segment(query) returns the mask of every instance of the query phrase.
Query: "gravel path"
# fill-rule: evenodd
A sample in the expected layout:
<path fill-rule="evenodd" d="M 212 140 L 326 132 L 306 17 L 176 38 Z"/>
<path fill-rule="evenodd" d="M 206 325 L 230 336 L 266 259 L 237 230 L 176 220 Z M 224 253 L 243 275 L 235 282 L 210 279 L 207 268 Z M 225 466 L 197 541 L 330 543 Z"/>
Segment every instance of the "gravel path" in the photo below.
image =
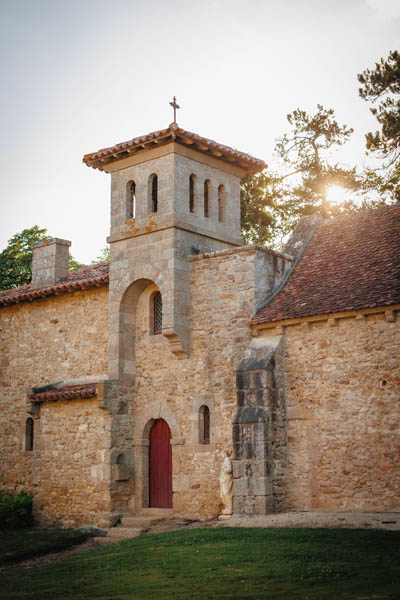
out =
<path fill-rule="evenodd" d="M 375 529 L 396 530 L 400 530 L 400 512 L 346 511 L 327 511 L 323 512 L 305 511 L 294 511 L 291 512 L 267 515 L 258 515 L 252 516 L 240 515 L 234 515 L 228 520 L 219 522 L 219 526 L 240 527 L 307 527 L 316 528 L 318 527 L 364 529 L 368 528 Z"/>

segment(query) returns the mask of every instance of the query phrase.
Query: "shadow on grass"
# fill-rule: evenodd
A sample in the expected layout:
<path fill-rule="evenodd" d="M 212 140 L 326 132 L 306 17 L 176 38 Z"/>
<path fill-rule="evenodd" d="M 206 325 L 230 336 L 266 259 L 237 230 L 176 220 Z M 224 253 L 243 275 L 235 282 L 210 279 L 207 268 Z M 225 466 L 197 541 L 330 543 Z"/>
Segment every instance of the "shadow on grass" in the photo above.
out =
<path fill-rule="evenodd" d="M 32 559 L 49 553 L 65 550 L 84 541 L 88 538 L 88 534 L 70 529 L 51 529 L 36 528 L 32 529 L 0 530 L 0 567 L 27 559 Z"/>
<path fill-rule="evenodd" d="M 148 535 L 108 546 L 55 563 L 26 570 L 13 570 L 3 574 L 1 600 L 70 600 L 115 600 L 214 599 L 218 598 L 254 600 L 272 598 L 289 600 L 354 599 L 365 600 L 375 598 L 396 599 L 400 597 L 400 571 L 399 558 L 400 532 L 369 530 L 219 528 L 179 531 Z"/>

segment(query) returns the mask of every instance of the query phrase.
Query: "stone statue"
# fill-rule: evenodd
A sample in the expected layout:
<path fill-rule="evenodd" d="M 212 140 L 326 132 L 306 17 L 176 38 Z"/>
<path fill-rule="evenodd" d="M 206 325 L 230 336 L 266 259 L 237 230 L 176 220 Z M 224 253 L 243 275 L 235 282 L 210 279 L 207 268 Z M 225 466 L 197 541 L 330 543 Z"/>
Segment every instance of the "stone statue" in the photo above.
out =
<path fill-rule="evenodd" d="M 232 515 L 233 482 L 232 467 L 232 461 L 225 450 L 222 454 L 223 458 L 219 480 L 220 482 L 220 495 L 224 508 L 221 515 Z"/>

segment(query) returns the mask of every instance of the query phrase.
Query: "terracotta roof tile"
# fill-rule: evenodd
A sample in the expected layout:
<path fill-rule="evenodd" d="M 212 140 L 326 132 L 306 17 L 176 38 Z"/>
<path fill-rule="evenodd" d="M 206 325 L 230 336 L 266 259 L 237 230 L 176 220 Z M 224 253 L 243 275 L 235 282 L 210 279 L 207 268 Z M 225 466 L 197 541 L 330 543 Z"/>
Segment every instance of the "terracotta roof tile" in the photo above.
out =
<path fill-rule="evenodd" d="M 143 150 L 161 146 L 171 142 L 175 142 L 184 146 L 192 148 L 200 152 L 242 168 L 248 173 L 255 173 L 267 167 L 266 163 L 262 160 L 256 158 L 210 139 L 203 137 L 179 127 L 176 123 L 171 123 L 168 128 L 137 137 L 127 141 L 116 144 L 111 147 L 105 148 L 93 153 L 87 154 L 83 157 L 83 161 L 86 165 L 103 171 L 105 166 L 115 161 L 120 160 Z"/>
<path fill-rule="evenodd" d="M 84 268 L 70 272 L 67 280 L 58 283 L 54 285 L 32 290 L 30 284 L 0 292 L 0 307 L 16 303 L 29 301 L 54 295 L 82 290 L 107 284 L 109 280 L 109 263 L 107 262 Z"/>
<path fill-rule="evenodd" d="M 95 384 L 82 384 L 78 385 L 59 387 L 55 389 L 48 389 L 42 392 L 38 391 L 29 393 L 28 398 L 33 401 L 64 400 L 73 400 L 79 398 L 88 398 L 97 396 L 97 389 Z"/>
<path fill-rule="evenodd" d="M 372 211 L 365 211 L 335 218 L 324 222 L 316 232 L 283 289 L 252 319 L 251 324 L 257 324 L 315 315 L 341 312 L 379 306 L 387 306 L 400 303 L 400 206 L 391 206 Z"/>

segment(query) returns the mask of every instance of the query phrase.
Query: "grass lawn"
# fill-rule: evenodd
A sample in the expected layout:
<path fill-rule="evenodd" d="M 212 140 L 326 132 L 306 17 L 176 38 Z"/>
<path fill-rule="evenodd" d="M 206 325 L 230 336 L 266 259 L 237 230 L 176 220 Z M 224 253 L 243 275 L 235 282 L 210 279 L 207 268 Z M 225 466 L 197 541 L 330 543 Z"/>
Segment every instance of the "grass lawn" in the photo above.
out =
<path fill-rule="evenodd" d="M 370 530 L 218 528 L 210 529 L 182 530 L 160 534 L 152 534 L 93 550 L 58 562 L 27 570 L 13 569 L 0 574 L 1 600 L 68 600 L 152 600 L 265 599 L 269 598 L 290 600 L 355 599 L 400 599 L 400 532 Z"/>
<path fill-rule="evenodd" d="M 33 558 L 52 552 L 60 551 L 82 542 L 89 536 L 85 533 L 71 530 L 53 529 L 37 529 L 0 530 L 0 566 L 7 565 L 21 560 Z"/>

